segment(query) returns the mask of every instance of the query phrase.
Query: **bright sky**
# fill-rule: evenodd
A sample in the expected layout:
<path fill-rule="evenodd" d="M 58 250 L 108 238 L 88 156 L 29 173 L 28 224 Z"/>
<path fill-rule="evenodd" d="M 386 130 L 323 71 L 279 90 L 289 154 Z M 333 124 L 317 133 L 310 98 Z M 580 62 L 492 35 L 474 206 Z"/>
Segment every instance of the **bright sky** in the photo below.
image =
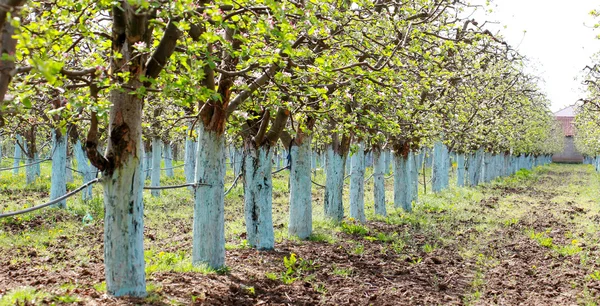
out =
<path fill-rule="evenodd" d="M 499 30 L 507 42 L 531 60 L 530 66 L 534 69 L 534 73 L 544 79 L 540 85 L 552 102 L 552 110 L 556 111 L 575 102 L 584 95 L 581 89 L 581 81 L 575 79 L 581 76 L 582 69 L 591 63 L 590 57 L 595 53 L 600 51 L 600 40 L 594 38 L 599 32 L 592 27 L 597 21 L 588 14 L 592 9 L 600 9 L 600 2 L 592 0 L 573 0 L 569 1 L 553 0 L 493 0 L 490 8 L 494 11 L 486 16 L 478 14 L 473 17 L 480 21 L 498 21 L 500 24 L 487 26 L 494 34 Z M 473 3 L 484 3 L 484 0 L 474 0 Z"/>

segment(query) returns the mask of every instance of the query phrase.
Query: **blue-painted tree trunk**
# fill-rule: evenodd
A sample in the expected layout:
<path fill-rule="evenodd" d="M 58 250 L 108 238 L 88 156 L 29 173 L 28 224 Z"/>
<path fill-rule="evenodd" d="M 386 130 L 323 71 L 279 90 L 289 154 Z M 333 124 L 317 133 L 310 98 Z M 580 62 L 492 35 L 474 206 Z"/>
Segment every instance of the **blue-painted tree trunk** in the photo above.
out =
<path fill-rule="evenodd" d="M 351 217 L 363 223 L 366 222 L 364 207 L 364 189 L 365 159 L 364 143 L 360 142 L 358 145 L 357 151 L 351 156 L 351 170 L 350 193 L 350 217 Z"/>
<path fill-rule="evenodd" d="M 346 167 L 346 154 L 341 154 L 333 150 L 331 146 L 327 146 L 327 159 L 326 184 L 324 202 L 324 206 L 325 216 L 339 222 L 343 219 L 344 215 L 343 199 L 344 171 Z"/>
<path fill-rule="evenodd" d="M 67 183 L 71 183 L 74 181 L 72 167 L 72 158 L 71 156 L 67 156 L 66 165 L 67 165 L 66 172 L 66 181 Z"/>
<path fill-rule="evenodd" d="M 458 154 L 457 159 L 457 187 L 461 187 L 465 186 L 465 155 L 463 154 Z"/>
<path fill-rule="evenodd" d="M 151 181 L 151 186 L 156 187 L 160 186 L 161 166 L 161 151 L 162 143 L 159 137 L 153 137 L 152 142 L 152 158 Z M 151 190 L 152 197 L 157 197 L 161 194 L 160 190 Z"/>
<path fill-rule="evenodd" d="M 144 156 L 145 162 L 144 161 L 145 168 L 144 173 L 145 171 L 145 180 L 151 179 L 152 173 L 152 156 L 153 156 L 152 152 L 152 148 L 150 148 L 150 150 L 145 152 Z"/>
<path fill-rule="evenodd" d="M 385 158 L 385 175 L 389 175 L 392 167 L 392 155 L 391 150 L 387 149 L 384 150 Z"/>
<path fill-rule="evenodd" d="M 311 136 L 305 136 L 299 146 L 294 140 L 290 148 L 291 159 L 290 178 L 290 191 L 289 204 L 290 202 L 288 231 L 290 235 L 299 237 L 301 239 L 308 239 L 312 233 L 312 195 L 311 190 L 312 186 L 311 179 L 311 167 L 310 163 L 311 151 Z"/>
<path fill-rule="evenodd" d="M 34 162 L 36 162 L 36 163 L 34 166 L 35 178 L 36 178 L 40 177 L 41 173 L 41 163 L 37 163 L 38 162 L 40 161 L 39 154 L 37 151 L 34 155 Z"/>
<path fill-rule="evenodd" d="M 410 164 L 411 161 L 409 157 L 411 155 L 404 156 L 395 152 L 393 160 L 394 160 L 394 204 L 396 208 L 401 208 L 408 212 L 412 211 L 412 188 L 410 182 L 411 175 Z"/>
<path fill-rule="evenodd" d="M 244 156 L 243 158 L 243 153 L 242 149 L 236 147 L 235 152 L 234 171 L 234 173 L 237 177 L 242 170 L 243 162 Z"/>
<path fill-rule="evenodd" d="M 77 162 L 77 169 L 82 175 L 84 183 L 91 181 L 94 177 L 90 167 L 88 164 L 88 160 L 86 155 L 83 150 L 81 143 L 78 139 L 73 147 L 73 151 L 75 158 Z M 86 201 L 92 199 L 92 191 L 93 185 L 85 188 L 82 192 L 82 200 Z"/>
<path fill-rule="evenodd" d="M 429 148 L 425 150 L 426 157 L 425 158 L 425 162 L 426 168 L 432 168 L 433 166 L 433 153 L 431 149 Z"/>
<path fill-rule="evenodd" d="M 35 155 L 33 157 L 29 156 L 27 156 L 27 162 L 28 166 L 24 167 L 26 168 L 26 184 L 28 185 L 33 183 L 37 177 L 37 173 L 36 166 L 35 164 L 32 164 L 36 162 Z"/>
<path fill-rule="evenodd" d="M 23 139 L 21 135 L 17 134 L 16 137 L 16 141 L 15 145 L 14 154 L 13 167 L 18 167 L 22 158 L 23 153 L 21 147 L 18 143 L 22 145 L 24 144 Z M 13 170 L 13 175 L 18 175 L 20 168 L 16 168 L 14 169 Z"/>
<path fill-rule="evenodd" d="M 439 141 L 435 143 L 433 153 L 433 160 L 432 183 L 432 188 L 433 192 L 440 192 L 448 187 L 449 174 L 448 170 L 449 162 L 449 156 L 448 151 L 446 147 L 443 143 Z"/>
<path fill-rule="evenodd" d="M 204 263 L 213 268 L 219 268 L 225 265 L 224 207 L 224 181 L 226 166 L 224 157 L 225 143 L 224 135 L 214 131 L 204 129 L 202 122 L 198 129 L 199 146 L 197 146 L 195 183 L 207 185 L 197 185 L 195 192 L 193 234 L 193 247 L 192 260 L 195 265 Z"/>
<path fill-rule="evenodd" d="M 373 151 L 374 165 L 373 173 L 374 187 L 374 204 L 375 214 L 383 216 L 387 215 L 386 209 L 385 190 L 385 184 L 386 162 L 386 154 L 376 147 Z"/>
<path fill-rule="evenodd" d="M 186 179 L 186 183 L 193 183 L 195 180 L 195 170 L 196 152 L 197 144 L 194 138 L 187 133 L 185 144 L 184 168 L 184 172 Z M 188 188 L 193 191 L 192 187 Z M 191 129 L 191 125 L 190 123 L 189 129 Z"/>
<path fill-rule="evenodd" d="M 145 296 L 146 292 L 145 285 L 145 269 L 143 239 L 144 224 L 143 219 L 143 199 L 142 194 L 144 177 L 142 173 L 141 160 L 136 156 L 141 156 L 141 150 L 138 145 L 136 154 L 123 161 L 123 165 L 103 180 L 105 216 L 104 227 L 104 245 L 106 284 L 108 293 L 115 296 L 131 295 L 136 296 Z"/>
<path fill-rule="evenodd" d="M 419 168 L 421 168 L 421 164 L 419 164 L 419 155 L 413 152 L 409 152 L 409 157 L 408 155 L 410 165 L 409 169 L 410 177 L 408 183 L 410 187 L 410 198 L 411 202 L 416 204 L 419 200 Z"/>
<path fill-rule="evenodd" d="M 53 144 L 52 166 L 51 171 L 51 177 L 50 200 L 56 199 L 66 194 L 66 178 L 67 144 L 65 135 L 61 134 L 60 131 L 53 130 L 52 136 Z M 66 208 L 66 200 L 62 200 L 55 205 L 55 207 Z"/>
<path fill-rule="evenodd" d="M 260 250 L 272 250 L 274 247 L 274 232 L 272 218 L 272 150 L 266 145 L 255 148 L 253 144 L 245 144 L 244 176 L 244 198 L 245 216 L 247 235 L 247 240 L 250 245 Z"/>
<path fill-rule="evenodd" d="M 168 177 L 174 177 L 173 160 L 172 151 L 172 147 L 169 141 L 165 142 L 164 143 L 164 157 L 165 171 L 165 175 Z"/>
<path fill-rule="evenodd" d="M 350 175 L 351 171 L 351 164 L 348 162 L 347 162 L 350 158 L 350 153 L 347 153 L 345 157 L 345 171 L 344 176 L 349 175 Z"/>
<path fill-rule="evenodd" d="M 487 153 L 484 153 L 483 172 L 483 182 L 488 184 L 491 180 L 493 168 L 492 167 L 493 162 L 492 161 L 492 157 L 491 153 L 485 152 Z"/>

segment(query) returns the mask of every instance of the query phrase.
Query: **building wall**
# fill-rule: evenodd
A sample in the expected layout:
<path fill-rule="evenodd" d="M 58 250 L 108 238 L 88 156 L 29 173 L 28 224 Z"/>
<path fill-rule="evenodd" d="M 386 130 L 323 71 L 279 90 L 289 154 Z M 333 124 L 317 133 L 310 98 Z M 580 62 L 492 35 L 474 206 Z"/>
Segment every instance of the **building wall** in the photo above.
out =
<path fill-rule="evenodd" d="M 564 151 L 558 154 L 553 155 L 552 160 L 554 162 L 577 163 L 583 163 L 583 155 L 578 152 L 575 148 L 574 142 L 574 138 L 571 136 L 565 136 L 565 142 Z"/>

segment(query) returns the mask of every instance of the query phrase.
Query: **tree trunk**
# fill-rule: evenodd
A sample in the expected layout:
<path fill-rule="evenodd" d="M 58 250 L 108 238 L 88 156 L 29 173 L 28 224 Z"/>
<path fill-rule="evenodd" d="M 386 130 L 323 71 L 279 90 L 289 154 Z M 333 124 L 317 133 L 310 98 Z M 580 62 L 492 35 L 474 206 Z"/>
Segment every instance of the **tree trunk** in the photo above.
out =
<path fill-rule="evenodd" d="M 405 155 L 404 155 L 399 152 L 394 152 L 394 203 L 396 208 L 401 208 L 408 212 L 412 211 L 412 197 L 411 176 L 411 170 L 410 172 L 411 164 L 410 153 Z"/>
<path fill-rule="evenodd" d="M 191 123 L 188 126 L 188 132 L 186 132 L 185 148 L 184 167 L 184 172 L 186 179 L 186 183 L 193 183 L 195 178 L 195 164 L 196 150 L 197 144 L 194 137 L 189 135 L 189 131 L 192 128 Z M 193 191 L 193 188 L 189 189 Z"/>
<path fill-rule="evenodd" d="M 418 199 L 419 172 L 420 166 L 419 159 L 420 161 L 419 155 L 416 155 L 413 151 L 409 152 L 410 167 L 409 172 L 410 170 L 410 179 L 409 184 L 411 188 L 410 198 L 412 202 L 417 203 Z"/>
<path fill-rule="evenodd" d="M 346 153 L 340 153 L 335 151 L 331 145 L 327 145 L 327 161 L 326 184 L 324 202 L 324 207 L 325 215 L 335 221 L 341 221 L 344 215 L 343 198 L 344 177 L 346 166 Z"/>
<path fill-rule="evenodd" d="M 171 144 L 167 141 L 168 142 L 164 142 L 164 155 L 165 173 L 167 177 L 174 177 L 173 161 L 172 148 Z"/>
<path fill-rule="evenodd" d="M 74 179 L 73 177 L 72 164 L 72 156 L 67 156 L 66 165 L 67 166 L 66 171 L 66 182 L 69 183 L 73 183 Z M 67 150 L 68 152 L 68 149 Z"/>
<path fill-rule="evenodd" d="M 151 179 L 152 175 L 152 149 L 150 145 L 148 149 L 149 150 L 145 150 L 143 155 L 145 168 L 144 171 L 145 180 Z"/>
<path fill-rule="evenodd" d="M 156 187 L 160 186 L 161 166 L 161 151 L 162 143 L 159 137 L 153 137 L 152 142 L 152 157 L 151 182 L 151 186 Z M 156 197 L 160 196 L 161 192 L 160 190 L 151 190 L 152 197 Z"/>
<path fill-rule="evenodd" d="M 56 130 L 53 130 L 52 136 L 53 144 L 52 167 L 51 177 L 50 200 L 53 200 L 66 194 L 66 182 L 67 140 L 66 142 L 67 137 Z M 66 200 L 63 200 L 55 205 L 55 207 L 66 208 Z"/>
<path fill-rule="evenodd" d="M 84 152 L 79 140 L 77 140 L 73 148 L 75 157 L 77 161 L 77 170 L 82 173 L 84 183 L 91 181 L 95 177 L 88 164 L 88 160 Z M 93 186 L 89 186 L 83 190 L 82 195 L 82 200 L 86 201 L 92 199 L 93 193 L 92 195 Z"/>
<path fill-rule="evenodd" d="M 351 171 L 350 194 L 350 217 L 354 218 L 362 223 L 366 223 L 366 219 L 364 209 L 364 185 L 365 161 L 364 142 L 359 142 L 357 151 L 351 156 Z"/>
<path fill-rule="evenodd" d="M 449 156 L 448 151 L 446 147 L 443 143 L 438 141 L 434 144 L 433 159 L 432 184 L 432 188 L 433 192 L 439 192 L 448 187 L 448 172 Z"/>
<path fill-rule="evenodd" d="M 204 263 L 213 268 L 219 268 L 225 265 L 224 207 L 224 187 L 225 165 L 224 155 L 225 145 L 225 138 L 223 134 L 212 130 L 205 130 L 204 123 L 200 122 L 198 132 L 199 145 L 197 147 L 195 181 L 206 185 L 196 185 L 193 230 L 193 265 Z"/>
<path fill-rule="evenodd" d="M 248 243 L 252 246 L 260 250 L 272 250 L 274 247 L 274 234 L 272 218 L 272 179 L 271 175 L 272 169 L 272 149 L 267 145 L 262 145 L 256 148 L 253 142 L 245 144 L 244 176 L 244 193 L 245 217 Z"/>
<path fill-rule="evenodd" d="M 386 210 L 385 195 L 385 183 L 386 163 L 388 159 L 386 157 L 387 153 L 383 153 L 380 149 L 376 148 L 373 150 L 374 158 L 374 167 L 373 171 L 374 189 L 374 206 L 376 215 L 386 216 L 387 214 Z"/>
<path fill-rule="evenodd" d="M 113 90 L 110 95 L 112 106 L 110 114 L 107 154 L 109 168 L 104 171 L 103 188 L 105 210 L 104 227 L 104 258 L 107 291 L 110 295 L 117 296 L 129 295 L 138 297 L 146 295 L 145 269 L 143 239 L 144 224 L 143 219 L 143 194 L 144 176 L 142 172 L 141 156 L 142 130 L 142 100 L 128 91 Z M 128 85 L 133 88 L 137 88 L 142 84 L 132 80 Z"/>
<path fill-rule="evenodd" d="M 304 136 L 300 144 L 293 141 L 289 150 L 291 155 L 290 180 L 290 196 L 289 201 L 290 205 L 289 214 L 289 221 L 288 230 L 289 234 L 297 236 L 301 239 L 308 239 L 312 233 L 312 195 L 311 190 L 312 186 L 311 177 L 311 166 L 310 162 L 311 152 L 311 136 Z"/>
<path fill-rule="evenodd" d="M 18 167 L 22 158 L 22 154 L 23 154 L 21 147 L 18 143 L 22 145 L 24 145 L 23 139 L 21 135 L 17 134 L 16 137 L 16 141 L 15 145 L 14 154 L 13 167 Z M 18 175 L 20 168 L 16 168 L 14 169 L 13 170 L 13 175 Z"/>

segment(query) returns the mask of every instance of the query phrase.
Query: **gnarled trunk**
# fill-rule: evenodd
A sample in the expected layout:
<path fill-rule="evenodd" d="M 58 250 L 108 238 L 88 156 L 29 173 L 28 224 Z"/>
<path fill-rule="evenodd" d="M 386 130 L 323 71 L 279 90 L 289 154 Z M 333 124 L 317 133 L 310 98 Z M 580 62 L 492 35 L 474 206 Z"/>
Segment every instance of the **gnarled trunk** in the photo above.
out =
<path fill-rule="evenodd" d="M 272 155 L 272 151 L 268 144 L 257 147 L 253 143 L 246 143 L 245 147 L 244 174 L 244 193 L 245 215 L 247 234 L 247 239 L 250 245 L 260 250 L 270 250 L 274 248 L 274 234 L 272 218 L 272 179 L 271 175 L 272 167 L 271 161 Z"/>
<path fill-rule="evenodd" d="M 115 296 L 146 296 L 143 236 L 144 227 L 143 216 L 143 192 L 144 177 L 142 172 L 141 155 L 142 129 L 141 125 L 142 111 L 142 100 L 128 91 L 112 90 L 110 100 L 113 104 L 110 114 L 108 145 L 106 154 L 108 167 L 104 172 L 103 186 L 104 192 L 105 217 L 104 224 L 104 247 L 106 283 L 108 293 Z M 134 88 L 140 87 L 140 83 L 131 80 L 128 85 Z M 88 150 L 90 145 L 88 140 Z"/>

